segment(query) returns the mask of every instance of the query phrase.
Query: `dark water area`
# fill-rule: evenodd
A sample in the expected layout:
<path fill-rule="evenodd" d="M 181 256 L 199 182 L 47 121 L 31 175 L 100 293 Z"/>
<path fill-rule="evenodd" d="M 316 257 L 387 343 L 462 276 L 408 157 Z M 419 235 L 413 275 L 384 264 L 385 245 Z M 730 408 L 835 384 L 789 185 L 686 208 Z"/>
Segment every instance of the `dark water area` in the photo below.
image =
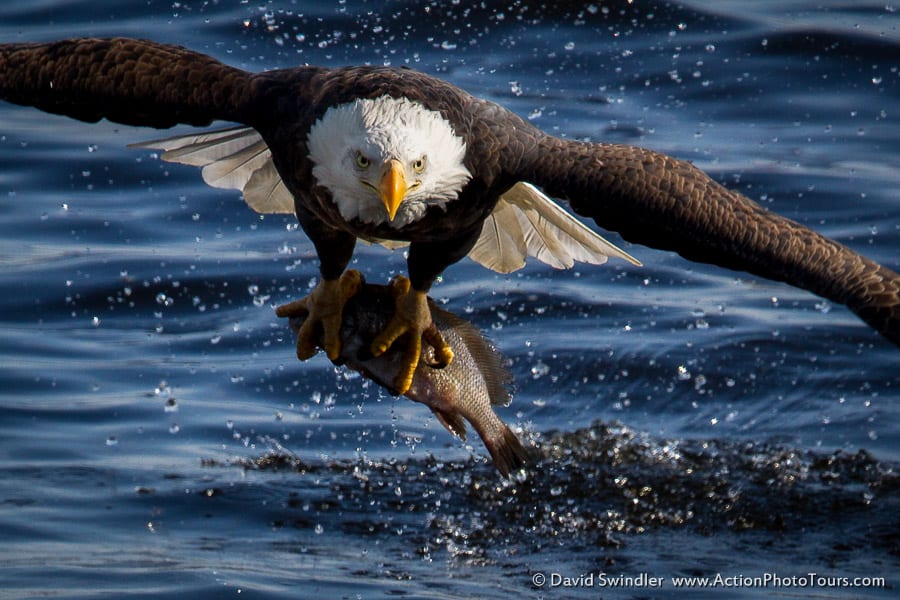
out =
<path fill-rule="evenodd" d="M 510 359 L 517 393 L 501 414 L 532 450 L 532 464 L 509 481 L 499 479 L 475 436 L 463 444 L 449 435 L 425 407 L 391 395 L 323 358 L 296 362 L 291 333 L 271 308 L 307 292 L 318 274 L 314 250 L 291 216 L 257 216 L 233 192 L 207 188 L 196 169 L 161 162 L 150 152 L 125 146 L 171 133 L 104 123 L 86 124 L 6 104 L 0 107 L 0 596 L 462 598 L 675 597 L 895 597 L 900 580 L 900 428 L 898 350 L 844 308 L 789 286 L 689 261 L 607 235 L 644 263 L 639 269 L 618 261 L 561 272 L 536 264 L 504 277 L 465 260 L 447 270 L 432 296 L 478 326 Z M 408 64 L 502 104 L 555 136 L 641 145 L 692 161 L 715 179 L 895 270 L 900 264 L 900 7 L 882 2 L 555 3 L 273 2 L 91 2 L 54 0 L 0 5 L 0 42 L 37 41 L 73 36 L 132 36 L 185 45 L 250 71 L 308 64 Z M 375 283 L 406 271 L 402 253 L 362 246 L 353 264 Z M 675 586 L 681 577 L 709 577 L 710 585 Z"/>

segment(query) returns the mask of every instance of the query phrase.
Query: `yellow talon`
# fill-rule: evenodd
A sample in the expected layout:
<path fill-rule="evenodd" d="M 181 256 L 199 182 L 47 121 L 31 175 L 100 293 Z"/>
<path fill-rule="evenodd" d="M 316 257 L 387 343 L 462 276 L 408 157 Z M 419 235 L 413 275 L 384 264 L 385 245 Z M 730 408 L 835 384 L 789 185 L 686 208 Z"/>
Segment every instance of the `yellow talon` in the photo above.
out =
<path fill-rule="evenodd" d="M 336 280 L 321 280 L 308 296 L 276 307 L 276 316 L 283 317 L 308 316 L 300 328 L 297 338 L 297 355 L 300 360 L 305 360 L 316 354 L 318 343 L 317 328 L 321 326 L 322 336 L 322 345 L 329 359 L 334 360 L 338 358 L 341 346 L 340 333 L 344 306 L 349 299 L 358 292 L 364 281 L 362 276 L 357 270 L 347 270 Z"/>
<path fill-rule="evenodd" d="M 401 358 L 401 367 L 394 379 L 393 386 L 395 391 L 400 394 L 406 393 L 411 386 L 416 368 L 420 360 L 422 352 L 422 340 L 435 348 L 434 356 L 437 366 L 446 366 L 453 359 L 453 353 L 433 324 L 426 293 L 412 289 L 408 278 L 399 275 L 391 281 L 396 305 L 394 314 L 383 331 L 375 338 L 370 347 L 372 354 L 377 357 L 387 351 L 397 339 L 406 334 L 408 341 Z"/>
<path fill-rule="evenodd" d="M 443 368 L 450 364 L 454 357 L 452 349 L 446 342 L 441 334 L 433 324 L 423 334 L 423 338 L 428 344 L 434 348 L 434 353 L 433 360 L 429 365 L 434 368 Z"/>

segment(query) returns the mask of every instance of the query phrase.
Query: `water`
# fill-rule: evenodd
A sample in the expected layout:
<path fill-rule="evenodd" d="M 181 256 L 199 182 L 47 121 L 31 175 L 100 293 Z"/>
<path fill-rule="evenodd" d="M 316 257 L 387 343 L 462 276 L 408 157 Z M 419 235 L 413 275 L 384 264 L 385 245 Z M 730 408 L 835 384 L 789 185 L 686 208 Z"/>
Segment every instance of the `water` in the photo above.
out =
<path fill-rule="evenodd" d="M 845 309 L 793 288 L 625 243 L 645 265 L 641 270 L 619 263 L 561 273 L 536 265 L 504 278 L 465 261 L 449 269 L 433 295 L 489 333 L 512 362 L 518 393 L 503 415 L 535 448 L 534 466 L 512 482 L 499 481 L 476 439 L 459 444 L 419 404 L 396 400 L 320 358 L 295 362 L 289 332 L 270 307 L 303 294 L 317 274 L 314 251 L 290 217 L 254 215 L 233 192 L 206 188 L 197 172 L 124 147 L 161 134 L 107 123 L 84 124 L 3 103 L 0 107 L 0 540 L 0 583 L 8 597 L 47 596 L 432 597 L 755 597 L 775 592 L 802 597 L 893 597 L 898 583 L 900 511 L 897 351 Z M 465 3 L 147 2 L 124 9 L 122 3 L 54 0 L 0 6 L 0 39 L 38 41 L 77 35 L 128 35 L 184 44 L 251 71 L 299 64 L 402 63 L 442 76 L 479 96 L 496 100 L 554 134 L 643 145 L 693 161 L 717 179 L 895 269 L 900 248 L 900 33 L 897 7 L 878 2 L 738 2 L 616 5 L 567 3 L 552 10 L 514 2 L 495 8 Z M 354 264 L 375 282 L 405 269 L 401 254 L 362 247 Z M 888 588 L 821 587 L 822 577 L 887 577 Z M 739 587 L 675 589 L 672 577 L 719 575 Z M 782 579 L 759 588 L 751 579 L 768 573 Z M 634 580 L 641 575 L 663 577 L 661 587 Z M 550 587 L 556 575 L 582 587 Z M 811 586 L 787 579 L 814 573 Z"/>

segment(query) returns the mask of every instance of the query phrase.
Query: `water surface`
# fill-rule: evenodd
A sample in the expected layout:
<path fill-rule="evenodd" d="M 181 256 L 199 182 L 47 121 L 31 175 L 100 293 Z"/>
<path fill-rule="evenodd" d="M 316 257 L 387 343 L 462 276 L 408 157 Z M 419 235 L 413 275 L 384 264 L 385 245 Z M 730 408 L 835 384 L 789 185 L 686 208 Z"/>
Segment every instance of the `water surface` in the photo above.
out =
<path fill-rule="evenodd" d="M 432 294 L 483 329 L 511 360 L 518 391 L 503 415 L 535 449 L 535 465 L 510 483 L 498 480 L 477 439 L 461 445 L 423 407 L 388 395 L 320 358 L 296 362 L 288 329 L 271 307 L 307 291 L 318 273 L 314 250 L 290 216 L 256 216 L 234 192 L 208 189 L 195 169 L 159 162 L 149 151 L 125 149 L 129 143 L 160 137 L 159 131 L 73 121 L 4 103 L 0 108 L 0 580 L 9 596 L 84 596 L 399 597 L 723 597 L 722 588 L 675 589 L 676 576 L 887 577 L 888 588 L 739 586 L 728 596 L 893 597 L 898 581 L 900 390 L 897 350 L 846 310 L 800 290 L 623 242 L 646 266 L 638 269 L 620 262 L 562 272 L 534 264 L 511 276 L 495 275 L 466 260 L 448 269 Z M 551 10 L 522 3 L 469 6 L 465 3 L 147 2 L 126 8 L 120 2 L 47 1 L 0 6 L 0 41 L 38 41 L 78 35 L 127 35 L 183 44 L 250 71 L 309 64 L 409 64 L 500 103 L 557 136 L 637 144 L 691 160 L 724 184 L 895 269 L 900 267 L 900 38 L 896 8 L 873 2 L 762 2 L 591 4 L 567 2 Z M 402 254 L 360 246 L 355 264 L 374 282 L 405 269 Z M 600 574 L 664 577 L 662 587 L 598 587 Z M 594 587 L 550 588 L 552 576 L 596 575 Z M 532 585 L 537 572 L 549 578 L 543 589 Z"/>

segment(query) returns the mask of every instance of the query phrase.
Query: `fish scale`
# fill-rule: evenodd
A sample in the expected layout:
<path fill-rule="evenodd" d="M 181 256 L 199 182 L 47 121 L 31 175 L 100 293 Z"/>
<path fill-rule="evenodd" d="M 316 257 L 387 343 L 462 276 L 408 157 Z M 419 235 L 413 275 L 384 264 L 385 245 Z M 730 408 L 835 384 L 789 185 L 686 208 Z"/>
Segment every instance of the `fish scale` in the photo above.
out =
<path fill-rule="evenodd" d="M 433 322 L 444 338 L 454 350 L 454 359 L 448 366 L 434 367 L 433 348 L 424 344 L 411 386 L 404 396 L 428 406 L 447 430 L 465 441 L 467 420 L 481 438 L 498 471 L 505 477 L 525 464 L 527 453 L 517 437 L 492 409 L 494 405 L 506 405 L 511 401 L 510 390 L 512 375 L 504 365 L 502 356 L 493 344 L 484 338 L 475 326 L 458 316 L 437 306 L 429 299 Z M 341 331 L 341 353 L 334 363 L 345 365 L 396 394 L 391 386 L 402 365 L 402 351 L 393 346 L 379 357 L 373 357 L 369 349 L 372 340 L 384 328 L 394 309 L 394 294 L 391 286 L 364 283 L 356 294 L 345 303 Z M 296 334 L 306 317 L 293 317 L 289 323 Z"/>

